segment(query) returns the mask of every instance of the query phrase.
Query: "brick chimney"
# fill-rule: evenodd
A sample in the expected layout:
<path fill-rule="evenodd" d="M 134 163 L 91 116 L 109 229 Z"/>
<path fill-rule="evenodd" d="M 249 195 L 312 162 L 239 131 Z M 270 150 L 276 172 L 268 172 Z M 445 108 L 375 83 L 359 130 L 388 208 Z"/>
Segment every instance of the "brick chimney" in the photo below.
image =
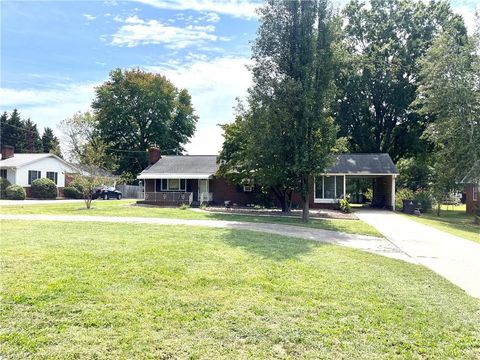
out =
<path fill-rule="evenodd" d="M 149 165 L 152 165 L 156 163 L 161 157 L 161 153 L 160 148 L 156 147 L 150 147 L 148 151 L 148 157 Z"/>
<path fill-rule="evenodd" d="M 6 145 L 2 145 L 1 152 L 2 156 L 2 160 L 4 160 L 10 158 L 14 156 L 14 146 Z"/>

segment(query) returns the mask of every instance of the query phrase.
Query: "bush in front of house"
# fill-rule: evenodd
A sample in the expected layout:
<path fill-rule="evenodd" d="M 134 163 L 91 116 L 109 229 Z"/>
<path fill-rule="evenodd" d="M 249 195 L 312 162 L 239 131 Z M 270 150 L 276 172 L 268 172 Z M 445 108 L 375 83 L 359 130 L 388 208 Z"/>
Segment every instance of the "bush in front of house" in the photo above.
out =
<path fill-rule="evenodd" d="M 5 199 L 6 197 L 6 188 L 10 186 L 11 184 L 7 179 L 1 178 L 0 178 L 0 197 L 1 199 Z"/>
<path fill-rule="evenodd" d="M 32 197 L 40 199 L 55 199 L 58 193 L 57 188 L 54 182 L 47 178 L 41 178 L 33 181 L 31 185 L 31 193 Z"/>
<path fill-rule="evenodd" d="M 82 193 L 78 188 L 71 186 L 64 188 L 64 196 L 65 198 L 76 199 L 81 199 L 83 198 L 83 194 Z"/>
<path fill-rule="evenodd" d="M 19 185 L 14 184 L 9 186 L 8 186 L 5 191 L 6 199 L 13 200 L 24 200 L 26 197 L 26 193 L 23 187 Z"/>
<path fill-rule="evenodd" d="M 341 199 L 339 203 L 339 207 L 342 212 L 345 213 L 351 213 L 351 206 L 347 199 Z"/>

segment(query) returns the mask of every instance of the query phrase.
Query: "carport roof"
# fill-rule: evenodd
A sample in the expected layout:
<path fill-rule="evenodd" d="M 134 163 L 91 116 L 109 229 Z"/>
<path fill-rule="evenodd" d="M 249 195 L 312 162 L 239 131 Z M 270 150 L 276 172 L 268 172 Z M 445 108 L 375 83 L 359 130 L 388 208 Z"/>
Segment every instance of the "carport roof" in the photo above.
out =
<path fill-rule="evenodd" d="M 398 170 L 389 155 L 385 153 L 359 153 L 355 154 L 344 154 L 336 155 L 337 159 L 336 163 L 326 170 L 326 174 L 336 174 L 359 175 L 397 175 L 399 174 Z"/>

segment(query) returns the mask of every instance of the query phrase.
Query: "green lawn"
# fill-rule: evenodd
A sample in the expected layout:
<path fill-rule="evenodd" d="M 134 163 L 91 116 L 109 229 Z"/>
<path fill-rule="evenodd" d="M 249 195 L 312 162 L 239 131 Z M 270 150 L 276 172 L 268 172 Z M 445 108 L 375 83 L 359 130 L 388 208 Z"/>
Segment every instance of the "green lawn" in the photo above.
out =
<path fill-rule="evenodd" d="M 466 213 L 465 210 L 465 205 L 460 206 L 442 206 L 441 217 L 437 216 L 435 211 L 429 213 L 423 214 L 419 217 L 415 216 L 405 215 L 414 220 L 427 225 L 434 227 L 438 229 L 466 239 L 472 240 L 480 243 L 480 226 L 473 224 L 474 217 Z"/>
<path fill-rule="evenodd" d="M 447 281 L 422 267 L 346 248 L 277 236 L 232 230 L 128 224 L 102 224 L 0 221 L 1 241 L 0 356 L 8 359 L 39 358 L 205 358 L 340 358 L 348 359 L 413 358 L 449 358 L 478 359 L 480 355 L 480 303 Z"/>
<path fill-rule="evenodd" d="M 301 219 L 297 218 L 276 216 L 257 216 L 200 212 L 188 209 L 153 207 L 135 206 L 135 202 L 131 200 L 112 200 L 108 201 L 98 200 L 92 203 L 93 208 L 89 210 L 86 209 L 83 203 L 78 202 L 51 204 L 29 205 L 24 205 L 20 202 L 16 205 L 0 206 L 0 213 L 9 214 L 35 214 L 68 215 L 88 215 L 126 217 L 124 216 L 139 217 L 153 217 L 164 218 L 221 220 L 241 221 L 267 223 L 277 223 L 310 227 L 356 234 L 360 234 L 383 237 L 375 228 L 359 220 L 329 219 L 313 219 L 307 224 L 302 223 Z"/>

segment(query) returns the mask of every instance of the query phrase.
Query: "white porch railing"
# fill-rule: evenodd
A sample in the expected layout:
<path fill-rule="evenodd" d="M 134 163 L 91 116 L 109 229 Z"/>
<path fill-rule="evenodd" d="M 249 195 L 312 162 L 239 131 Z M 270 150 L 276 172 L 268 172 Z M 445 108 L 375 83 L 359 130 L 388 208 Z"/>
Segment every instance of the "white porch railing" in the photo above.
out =
<path fill-rule="evenodd" d="M 145 192 L 145 201 L 149 201 L 161 203 L 167 205 L 177 205 L 186 204 L 190 205 L 193 200 L 193 192 Z"/>
<path fill-rule="evenodd" d="M 212 202 L 213 200 L 213 193 L 205 192 L 201 192 L 199 195 L 199 201 L 201 204 L 207 202 Z"/>

